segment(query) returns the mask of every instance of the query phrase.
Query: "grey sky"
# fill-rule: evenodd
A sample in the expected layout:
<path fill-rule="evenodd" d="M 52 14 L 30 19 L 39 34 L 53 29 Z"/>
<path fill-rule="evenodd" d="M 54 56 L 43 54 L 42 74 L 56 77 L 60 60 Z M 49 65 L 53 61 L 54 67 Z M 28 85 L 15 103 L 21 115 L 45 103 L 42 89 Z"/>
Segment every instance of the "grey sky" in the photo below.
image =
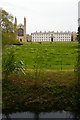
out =
<path fill-rule="evenodd" d="M 78 22 L 77 24 L 78 16 L 78 1 L 80 0 L 0 0 L 0 6 L 3 10 L 4 9 L 15 17 L 16 15 L 18 23 L 18 24 L 21 23 L 23 24 L 24 16 L 26 17 L 27 23 L 27 33 L 29 33 L 29 34 L 36 31 L 77 31 Z"/>

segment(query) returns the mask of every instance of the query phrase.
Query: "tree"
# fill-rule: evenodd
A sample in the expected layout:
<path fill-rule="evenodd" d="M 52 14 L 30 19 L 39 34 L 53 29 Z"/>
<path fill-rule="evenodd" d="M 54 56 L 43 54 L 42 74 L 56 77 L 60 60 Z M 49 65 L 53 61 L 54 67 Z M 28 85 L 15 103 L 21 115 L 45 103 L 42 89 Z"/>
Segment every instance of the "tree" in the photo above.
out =
<path fill-rule="evenodd" d="M 80 84 L 80 27 L 78 27 L 78 33 L 77 37 L 78 41 L 78 56 L 77 67 L 78 71 L 77 69 L 78 75 L 78 81 Z"/>
<path fill-rule="evenodd" d="M 78 52 L 77 63 L 75 69 L 76 72 L 77 70 L 78 80 L 78 84 L 80 84 L 80 27 L 78 27 L 77 39 L 78 41 Z"/>
<path fill-rule="evenodd" d="M 15 30 L 16 32 L 15 28 L 16 29 L 15 25 L 13 23 L 13 16 L 4 10 L 0 10 L 1 12 L 0 26 L 2 31 L 2 44 L 3 46 L 7 44 L 14 44 L 12 43 L 16 42 L 16 35 Z"/>
<path fill-rule="evenodd" d="M 13 32 L 14 26 L 12 22 L 13 20 L 13 16 L 9 14 L 9 13 L 4 10 L 1 10 L 1 17 L 0 21 L 2 30 L 2 32 Z"/>
<path fill-rule="evenodd" d="M 78 27 L 78 31 L 77 38 L 79 45 L 80 43 L 80 27 Z"/>
<path fill-rule="evenodd" d="M 75 71 L 77 72 L 77 84 L 74 86 L 76 87 L 75 92 L 75 106 L 77 107 L 73 107 L 75 108 L 73 109 L 77 111 L 77 114 L 80 108 L 80 25 L 78 28 L 77 38 L 78 42 L 78 54 L 76 67 Z"/>

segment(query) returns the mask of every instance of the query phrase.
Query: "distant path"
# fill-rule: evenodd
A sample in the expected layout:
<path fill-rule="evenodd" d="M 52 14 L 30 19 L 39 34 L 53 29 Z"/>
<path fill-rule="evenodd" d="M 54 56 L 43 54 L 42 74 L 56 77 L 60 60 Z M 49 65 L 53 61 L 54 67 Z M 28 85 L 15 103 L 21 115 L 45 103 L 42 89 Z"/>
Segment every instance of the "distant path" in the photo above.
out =
<path fill-rule="evenodd" d="M 61 72 L 61 70 L 59 69 L 53 70 L 55 69 L 41 69 L 44 71 L 48 71 L 55 72 L 59 72 L 57 71 Z M 64 71 L 68 72 L 67 71 L 71 72 L 70 71 L 74 72 L 74 69 L 62 69 L 62 73 Z M 29 71 L 34 71 L 34 69 L 26 69 Z"/>
<path fill-rule="evenodd" d="M 58 71 L 74 71 L 74 69 L 69 69 L 57 70 L 58 69 L 54 70 L 50 69 L 44 69 L 47 71 L 57 72 Z"/>

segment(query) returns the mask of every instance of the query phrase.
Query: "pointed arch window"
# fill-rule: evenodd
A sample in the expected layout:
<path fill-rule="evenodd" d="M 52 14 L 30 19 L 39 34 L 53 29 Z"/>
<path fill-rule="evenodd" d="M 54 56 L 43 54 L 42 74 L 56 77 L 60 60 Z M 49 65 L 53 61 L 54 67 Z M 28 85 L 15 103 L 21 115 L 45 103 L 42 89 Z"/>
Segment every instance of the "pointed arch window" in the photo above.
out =
<path fill-rule="evenodd" d="M 24 31 L 21 27 L 20 29 L 19 27 L 18 36 L 24 36 Z"/>

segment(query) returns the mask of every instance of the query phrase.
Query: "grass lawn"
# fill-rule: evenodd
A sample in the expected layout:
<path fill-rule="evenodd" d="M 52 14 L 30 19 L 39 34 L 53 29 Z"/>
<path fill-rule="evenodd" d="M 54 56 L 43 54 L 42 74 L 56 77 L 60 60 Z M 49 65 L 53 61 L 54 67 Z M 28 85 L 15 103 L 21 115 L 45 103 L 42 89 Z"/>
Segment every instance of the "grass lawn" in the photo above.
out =
<path fill-rule="evenodd" d="M 3 48 L 3 56 L 6 60 L 7 54 L 5 53 L 12 51 L 10 50 L 15 50 L 15 57 L 18 59 L 23 61 L 24 63 L 24 68 L 27 69 L 33 69 L 37 68 L 44 69 L 58 69 L 56 70 L 65 69 L 74 69 L 74 67 L 77 61 L 77 57 L 78 45 L 77 47 L 78 43 L 76 42 L 58 42 L 54 43 L 54 41 L 51 45 L 49 42 L 42 42 L 42 44 L 35 42 L 32 43 L 32 44 L 29 42 L 26 43 L 25 42 L 23 46 L 8 46 L 7 48 L 7 46 Z"/>
<path fill-rule="evenodd" d="M 9 74 L 7 78 L 7 80 L 3 73 L 3 83 L 2 81 L 3 89 L 3 112 L 9 112 L 24 111 L 30 110 L 34 111 L 59 110 L 66 110 L 70 111 L 72 110 L 76 110 L 79 102 L 80 97 L 79 93 L 80 89 L 80 87 L 77 80 L 77 75 L 74 71 L 74 66 L 75 66 L 77 62 L 78 48 L 78 43 L 76 42 L 58 42 L 50 44 L 49 42 L 38 43 L 34 43 L 26 42 L 28 43 L 24 43 L 24 45 L 20 46 L 5 46 L 3 49 L 3 58 L 5 62 L 11 50 L 14 50 L 14 52 L 16 60 L 21 60 L 24 62 L 25 74 L 26 75 L 24 75 L 20 73 Z"/>

